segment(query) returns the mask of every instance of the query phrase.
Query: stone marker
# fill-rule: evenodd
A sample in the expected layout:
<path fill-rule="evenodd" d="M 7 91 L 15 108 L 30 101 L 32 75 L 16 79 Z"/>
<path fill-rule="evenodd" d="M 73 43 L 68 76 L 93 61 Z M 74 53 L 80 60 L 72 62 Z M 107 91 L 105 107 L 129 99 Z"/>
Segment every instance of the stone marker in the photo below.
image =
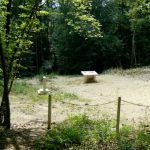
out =
<path fill-rule="evenodd" d="M 49 91 L 50 90 L 46 88 L 47 79 L 46 76 L 43 76 L 43 88 L 42 88 L 38 90 L 38 94 L 43 95 L 43 94 L 47 94 Z"/>
<path fill-rule="evenodd" d="M 81 73 L 84 77 L 84 83 L 96 82 L 96 75 L 97 75 L 99 74 L 95 71 L 81 71 Z"/>

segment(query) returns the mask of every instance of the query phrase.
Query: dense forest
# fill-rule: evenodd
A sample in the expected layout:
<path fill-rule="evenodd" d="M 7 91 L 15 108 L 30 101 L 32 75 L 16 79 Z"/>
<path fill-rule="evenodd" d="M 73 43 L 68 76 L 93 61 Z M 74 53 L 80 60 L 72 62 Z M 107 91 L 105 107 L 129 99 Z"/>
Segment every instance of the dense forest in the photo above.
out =
<path fill-rule="evenodd" d="M 150 17 L 150 4 L 149 0 L 47 0 L 44 5 L 44 10 L 49 13 L 44 16 L 43 15 L 40 19 L 43 29 L 33 35 L 33 47 L 30 49 L 35 52 L 37 72 L 42 71 L 48 72 L 53 71 L 57 71 L 60 73 L 67 74 L 80 73 L 81 70 L 95 70 L 99 72 L 105 69 L 114 67 L 118 67 L 127 68 L 146 65 L 150 64 Z"/>
<path fill-rule="evenodd" d="M 20 61 L 22 65 L 21 74 L 24 75 L 33 75 L 36 73 L 44 72 L 49 73 L 54 71 L 63 74 L 69 74 L 80 73 L 81 70 L 95 70 L 99 72 L 103 71 L 105 69 L 119 67 L 126 69 L 132 67 L 148 65 L 150 64 L 150 22 L 150 4 L 149 0 L 42 0 L 37 1 L 41 3 L 36 16 L 35 26 L 30 35 L 25 37 L 28 41 L 22 43 L 29 46 L 23 46 L 27 51 L 22 55 L 22 59 Z M 33 1 L 32 0 L 28 1 L 28 6 L 25 1 L 20 1 L 12 0 L 12 16 L 9 22 L 14 22 L 20 16 L 20 23 L 27 16 L 30 5 Z M 26 23 L 25 23 L 15 25 L 15 22 L 11 26 L 15 32 L 19 25 L 23 28 Z M 3 6 L 4 4 L 2 0 L 1 5 L 1 11 L 4 11 Z M 3 27 L 3 20 L 0 26 Z M 11 39 L 15 38 L 15 33 Z M 27 72 L 25 68 L 29 68 Z M 3 16 L 3 12 L 1 12 L 2 16 Z"/>

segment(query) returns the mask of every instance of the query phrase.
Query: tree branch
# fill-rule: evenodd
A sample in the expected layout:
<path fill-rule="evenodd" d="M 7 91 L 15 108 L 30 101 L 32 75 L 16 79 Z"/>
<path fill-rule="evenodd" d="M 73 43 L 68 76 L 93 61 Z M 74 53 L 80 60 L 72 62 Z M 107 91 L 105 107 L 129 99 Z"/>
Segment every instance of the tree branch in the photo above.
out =
<path fill-rule="evenodd" d="M 29 28 L 30 24 L 30 22 L 32 18 L 37 10 L 39 5 L 39 0 L 36 0 L 31 10 L 31 12 L 29 16 L 26 21 L 27 23 L 23 30 L 22 29 L 22 33 L 19 35 L 18 36 L 18 40 L 19 38 L 20 37 L 24 37 L 25 32 L 26 34 L 26 29 Z M 16 47 L 13 52 L 12 55 L 12 56 L 10 60 L 9 67 L 8 72 L 9 70 L 9 78 L 10 78 L 12 70 L 13 70 L 13 66 L 15 59 L 16 53 L 17 53 L 19 49 L 18 50 L 19 43 L 20 42 L 16 43 L 16 46 L 14 47 Z M 11 89 L 11 88 L 12 87 L 8 88 Z"/>
<path fill-rule="evenodd" d="M 11 10 L 12 0 L 9 0 L 7 5 L 6 8 L 7 13 L 6 18 L 6 22 L 5 26 L 6 32 L 6 44 L 8 48 L 9 42 L 9 35 L 10 31 L 11 17 Z"/>

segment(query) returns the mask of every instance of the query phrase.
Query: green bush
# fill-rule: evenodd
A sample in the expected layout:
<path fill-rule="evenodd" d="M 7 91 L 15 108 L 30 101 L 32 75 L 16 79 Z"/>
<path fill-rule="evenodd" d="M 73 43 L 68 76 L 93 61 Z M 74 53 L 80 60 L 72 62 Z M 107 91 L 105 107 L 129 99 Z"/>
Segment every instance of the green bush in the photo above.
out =
<path fill-rule="evenodd" d="M 128 125 L 124 125 L 120 130 L 120 136 L 118 142 L 117 146 L 118 144 L 118 150 L 136 150 L 134 149 L 135 145 L 135 133 L 134 135 L 135 129 L 133 129 L 133 127 Z"/>
<path fill-rule="evenodd" d="M 126 125 L 123 126 L 120 130 L 119 139 L 116 135 L 115 128 L 114 124 L 115 122 L 108 119 L 102 119 L 98 121 L 90 120 L 87 116 L 83 115 L 84 116 L 77 116 L 70 118 L 62 123 L 54 126 L 52 129 L 47 131 L 46 135 L 37 141 L 36 142 L 36 147 L 35 149 L 39 150 L 43 149 L 44 150 L 63 150 L 63 149 L 67 150 L 71 149 L 72 150 L 150 150 L 150 127 L 141 126 L 136 128 L 132 126 Z"/>
<path fill-rule="evenodd" d="M 45 136 L 42 140 L 42 144 L 39 140 L 38 149 L 53 150 L 57 150 L 66 148 L 70 146 L 71 145 L 79 145 L 83 142 L 85 137 L 87 134 L 87 130 L 90 125 L 90 121 L 91 122 L 86 116 L 78 116 L 71 118 L 63 123 L 58 125 L 54 128 L 52 130 L 48 130 Z"/>
<path fill-rule="evenodd" d="M 143 126 L 143 125 L 139 127 L 137 134 L 136 144 L 136 148 L 139 150 L 150 150 L 150 126 Z"/>
<path fill-rule="evenodd" d="M 99 149 L 100 147 L 101 149 L 105 147 L 107 150 L 107 146 L 108 148 L 111 142 L 114 146 L 115 142 L 115 133 L 114 126 L 114 122 L 108 119 L 103 119 L 101 120 L 100 120 L 95 123 L 96 127 L 94 130 L 97 132 L 98 136 Z"/>
<path fill-rule="evenodd" d="M 67 149 L 72 146 L 73 146 L 73 148 L 80 146 L 80 148 L 85 147 L 83 146 L 88 146 L 89 143 L 92 142 L 91 144 L 94 144 L 96 140 L 97 141 L 101 141 L 100 140 L 102 134 L 101 133 L 105 127 L 106 123 L 108 125 L 106 128 L 105 132 L 108 128 L 108 132 L 110 131 L 111 125 L 110 121 L 103 120 L 100 122 L 90 120 L 87 116 L 83 115 L 84 116 L 77 116 L 70 118 L 64 122 L 58 125 L 56 125 L 53 129 L 49 130 L 43 138 L 38 141 L 38 149 L 53 150 Z M 106 139 L 106 135 L 105 137 L 101 140 L 105 140 Z M 92 136 L 92 141 L 91 139 Z"/>

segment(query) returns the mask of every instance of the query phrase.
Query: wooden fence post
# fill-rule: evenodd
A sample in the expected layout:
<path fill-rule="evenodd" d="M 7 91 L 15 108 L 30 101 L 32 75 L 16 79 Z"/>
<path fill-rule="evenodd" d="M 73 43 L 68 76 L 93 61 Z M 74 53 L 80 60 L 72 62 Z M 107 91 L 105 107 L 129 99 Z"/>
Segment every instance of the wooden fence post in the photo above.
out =
<path fill-rule="evenodd" d="M 48 129 L 52 128 L 51 127 L 51 95 L 49 93 L 48 98 Z"/>
<path fill-rule="evenodd" d="M 118 97 L 117 111 L 117 117 L 116 130 L 116 135 L 119 136 L 119 131 L 120 119 L 120 115 L 121 101 L 121 97 Z"/>

